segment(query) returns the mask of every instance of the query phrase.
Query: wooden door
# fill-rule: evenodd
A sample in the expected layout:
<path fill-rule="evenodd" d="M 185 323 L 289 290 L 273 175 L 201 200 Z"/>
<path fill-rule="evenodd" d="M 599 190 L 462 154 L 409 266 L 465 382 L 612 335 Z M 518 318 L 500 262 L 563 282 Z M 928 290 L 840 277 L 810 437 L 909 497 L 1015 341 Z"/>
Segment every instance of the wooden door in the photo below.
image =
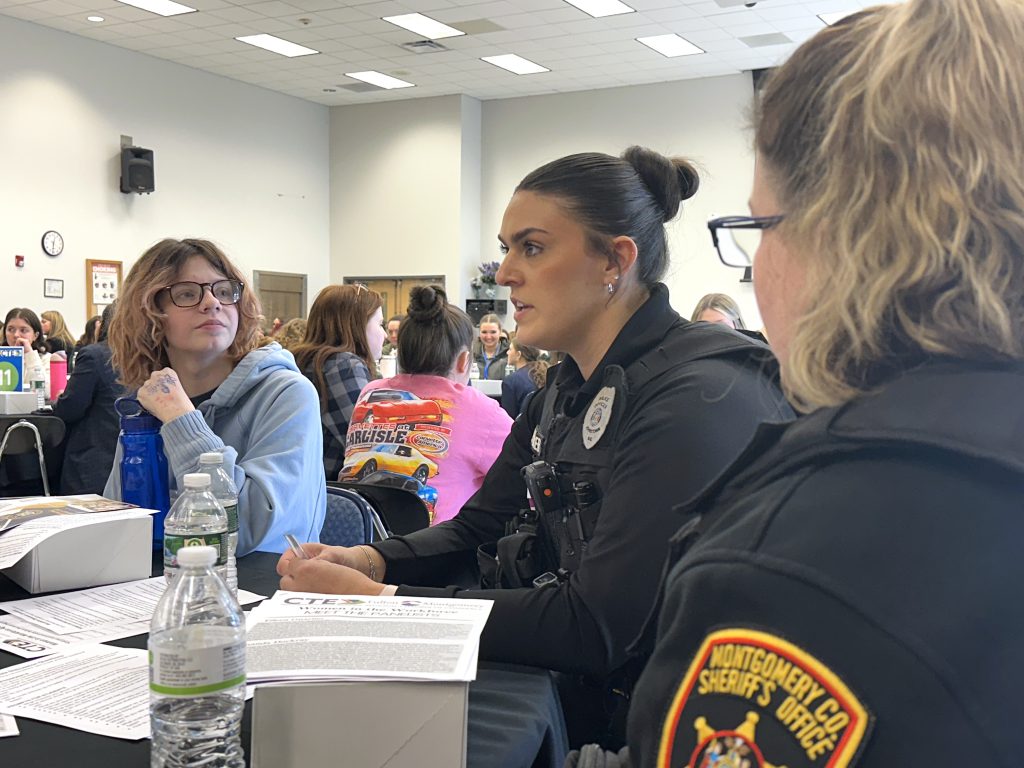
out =
<path fill-rule="evenodd" d="M 279 318 L 282 323 L 294 318 L 306 318 L 307 294 L 307 276 L 303 274 L 255 271 L 253 285 L 262 306 L 263 315 L 266 319 L 265 324 L 268 328 L 275 318 Z"/>

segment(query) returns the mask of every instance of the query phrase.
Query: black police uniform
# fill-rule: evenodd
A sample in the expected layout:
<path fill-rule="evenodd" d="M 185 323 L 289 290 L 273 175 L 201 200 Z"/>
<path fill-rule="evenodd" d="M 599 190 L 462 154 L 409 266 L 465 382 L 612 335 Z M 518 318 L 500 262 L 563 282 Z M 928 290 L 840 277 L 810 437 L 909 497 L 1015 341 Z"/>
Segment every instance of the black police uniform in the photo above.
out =
<path fill-rule="evenodd" d="M 694 495 L 735 458 L 763 420 L 788 418 L 791 414 L 772 376 L 773 360 L 766 348 L 725 329 L 683 322 L 669 305 L 667 288 L 659 285 L 623 328 L 591 378 L 585 381 L 571 359 L 549 372 L 549 385 L 538 392 L 514 426 L 483 485 L 454 519 L 415 534 L 374 544 L 387 563 L 386 581 L 401 584 L 397 594 L 491 599 L 495 602 L 481 639 L 481 659 L 527 664 L 603 680 L 625 660 L 625 651 L 651 608 L 670 536 L 684 520 L 671 510 L 671 500 Z M 561 490 L 569 492 L 574 481 L 589 482 L 592 503 L 584 516 L 569 510 L 552 515 L 539 526 L 534 549 L 549 556 L 532 575 L 555 574 L 548 588 L 464 589 L 448 586 L 454 573 L 475 564 L 477 547 L 500 540 L 526 501 L 521 469 L 539 458 L 559 467 Z M 591 429 L 590 448 L 584 446 L 583 425 Z M 537 429 L 548 410 L 546 434 Z"/>
<path fill-rule="evenodd" d="M 1024 680 L 1024 560 L 1019 553 L 1024 536 L 1024 365 L 987 366 L 940 360 L 906 374 L 875 395 L 812 414 L 784 427 L 764 427 L 734 468 L 685 511 L 694 520 L 673 539 L 656 648 L 636 688 L 629 717 L 629 741 L 633 768 L 745 763 L 751 766 L 1020 766 L 1024 760 L 1024 734 L 1019 717 Z"/>

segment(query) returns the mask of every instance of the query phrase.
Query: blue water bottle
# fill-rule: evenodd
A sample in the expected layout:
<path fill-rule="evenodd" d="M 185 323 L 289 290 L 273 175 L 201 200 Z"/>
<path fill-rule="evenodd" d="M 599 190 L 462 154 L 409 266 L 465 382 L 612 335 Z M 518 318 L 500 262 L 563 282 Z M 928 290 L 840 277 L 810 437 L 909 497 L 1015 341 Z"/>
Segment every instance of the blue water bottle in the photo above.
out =
<path fill-rule="evenodd" d="M 159 510 L 159 514 L 153 515 L 153 550 L 162 549 L 164 520 L 169 510 L 168 466 L 160 433 L 161 422 L 142 408 L 134 397 L 122 397 L 115 401 L 115 409 L 120 417 L 120 433 L 119 438 L 122 448 L 122 457 L 120 465 L 121 500 L 149 509 Z"/>

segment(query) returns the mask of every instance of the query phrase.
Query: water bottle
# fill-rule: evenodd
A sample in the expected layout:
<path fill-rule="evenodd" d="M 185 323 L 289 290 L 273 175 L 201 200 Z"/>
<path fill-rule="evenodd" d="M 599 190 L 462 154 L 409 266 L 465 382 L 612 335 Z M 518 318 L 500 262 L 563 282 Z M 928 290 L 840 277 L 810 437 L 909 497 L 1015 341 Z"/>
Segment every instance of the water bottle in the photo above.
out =
<path fill-rule="evenodd" d="M 224 509 L 227 516 L 227 545 L 226 582 L 233 595 L 237 595 L 238 587 L 236 557 L 239 525 L 238 514 L 238 492 L 231 478 L 223 466 L 223 455 L 218 452 L 208 452 L 200 455 L 199 462 L 199 471 L 210 476 L 210 489 L 214 496 Z"/>
<path fill-rule="evenodd" d="M 119 414 L 121 431 L 119 437 L 122 448 L 122 457 L 120 465 L 121 500 L 137 505 L 142 508 L 159 510 L 153 517 L 153 550 L 160 550 L 163 545 L 163 523 L 170 507 L 168 488 L 168 467 L 160 434 L 161 422 L 143 409 L 135 398 L 123 397 L 115 401 L 115 410 Z"/>
<path fill-rule="evenodd" d="M 49 392 L 51 401 L 56 401 L 60 395 L 66 388 L 68 379 L 67 370 L 67 362 L 66 353 L 61 350 L 52 354 L 49 362 L 50 372 L 50 388 Z"/>
<path fill-rule="evenodd" d="M 181 573 L 160 599 L 152 617 L 148 645 L 150 665 L 151 768 L 185 768 L 189 766 L 220 766 L 224 768 L 243 768 L 245 762 L 240 735 L 245 695 L 245 621 L 241 608 L 223 581 L 212 569 L 219 555 L 213 546 L 184 547 L 177 555 Z"/>
<path fill-rule="evenodd" d="M 227 577 L 226 569 L 228 548 L 228 518 L 224 509 L 211 492 L 211 477 L 204 473 L 190 473 L 184 475 L 184 490 L 171 508 L 164 522 L 163 556 L 165 577 L 170 587 L 180 571 L 178 557 L 180 549 L 201 546 L 210 546 L 218 550 L 214 567 L 219 576 L 226 581 Z"/>
<path fill-rule="evenodd" d="M 480 369 L 478 363 L 474 360 L 471 366 L 470 373 L 470 380 L 476 380 L 480 379 Z"/>
<path fill-rule="evenodd" d="M 42 409 L 46 404 L 46 394 L 45 390 L 46 384 L 41 365 L 35 365 L 33 371 L 33 379 L 31 383 L 31 387 L 36 396 L 36 409 Z"/>
<path fill-rule="evenodd" d="M 506 379 L 511 376 L 515 373 L 516 369 L 514 365 L 510 363 L 505 365 L 505 370 L 504 375 Z"/>

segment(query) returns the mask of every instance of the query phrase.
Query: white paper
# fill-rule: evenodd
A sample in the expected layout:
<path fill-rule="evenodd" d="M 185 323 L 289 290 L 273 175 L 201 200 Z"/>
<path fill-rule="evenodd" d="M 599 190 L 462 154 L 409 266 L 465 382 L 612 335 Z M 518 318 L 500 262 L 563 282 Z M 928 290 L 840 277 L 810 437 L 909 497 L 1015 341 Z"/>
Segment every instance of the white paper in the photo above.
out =
<path fill-rule="evenodd" d="M 135 622 L 149 622 L 158 601 L 166 589 L 166 580 L 162 575 L 153 578 L 53 595 L 44 596 L 0 603 L 0 609 L 58 635 L 66 635 L 90 630 L 107 629 L 111 626 Z M 259 600 L 263 597 L 240 589 L 238 593 L 239 602 L 243 604 Z M 12 533 L 17 532 L 33 523 L 26 523 Z"/>
<path fill-rule="evenodd" d="M 22 497 L 8 500 L 0 500 L 0 532 L 10 529 L 30 520 L 53 516 L 79 515 L 114 511 L 137 508 L 137 505 L 117 500 L 108 499 L 96 494 L 77 494 L 79 495 Z"/>
<path fill-rule="evenodd" d="M 127 649 L 101 645 L 88 645 L 68 649 L 53 655 L 0 670 L 0 711 L 93 733 L 131 740 L 147 738 L 150 732 L 147 652 L 141 649 Z"/>
<path fill-rule="evenodd" d="M 124 624 L 110 624 L 97 629 L 62 635 L 58 634 L 14 616 L 0 616 L 0 649 L 25 658 L 36 658 L 54 653 L 61 649 L 75 645 L 104 642 L 146 633 L 150 630 L 148 621 L 141 621 Z"/>
<path fill-rule="evenodd" d="M 480 600 L 326 595 L 280 591 L 250 613 L 247 643 L 247 671 L 251 683 L 295 680 L 475 680 L 479 637 L 491 609 L 492 601 Z"/>
<path fill-rule="evenodd" d="M 9 715 L 0 714 L 0 738 L 14 736 L 16 736 L 20 734 L 15 718 Z"/>
<path fill-rule="evenodd" d="M 120 511 L 72 515 L 63 515 L 47 517 L 31 520 L 3 533 L 0 537 L 0 570 L 12 567 L 41 542 L 62 531 L 78 527 L 96 524 L 113 520 L 143 518 L 152 514 L 152 510 L 129 509 Z"/>

